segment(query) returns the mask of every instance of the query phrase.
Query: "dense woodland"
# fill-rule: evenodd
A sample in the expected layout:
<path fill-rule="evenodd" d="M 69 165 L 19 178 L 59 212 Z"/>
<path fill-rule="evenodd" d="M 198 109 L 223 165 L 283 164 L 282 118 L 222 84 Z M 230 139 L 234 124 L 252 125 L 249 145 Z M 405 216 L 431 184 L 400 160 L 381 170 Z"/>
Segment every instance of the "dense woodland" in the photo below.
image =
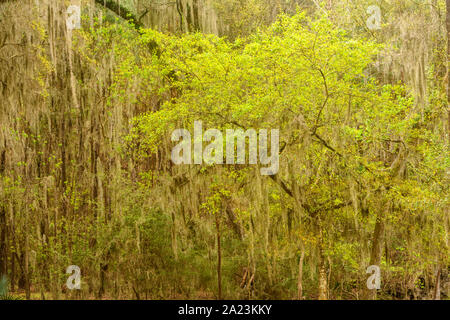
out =
<path fill-rule="evenodd" d="M 7 298 L 52 299 L 450 299 L 449 211 L 450 153 L 449 67 L 450 0 L 157 0 L 1 0 L 0 5 L 0 272 L 0 296 Z M 171 133 L 178 128 L 192 129 L 198 119 L 206 129 L 280 129 L 279 172 L 272 176 L 260 175 L 260 165 L 175 165 L 171 159 Z M 81 268 L 81 290 L 68 290 L 66 269 L 73 264 Z M 81 29 L 66 28 L 68 5 L 82 6 Z M 366 268 L 372 265 L 381 267 L 381 289 L 368 290 Z M 367 27 L 368 6 L 380 6 L 382 19 L 378 30 Z"/>

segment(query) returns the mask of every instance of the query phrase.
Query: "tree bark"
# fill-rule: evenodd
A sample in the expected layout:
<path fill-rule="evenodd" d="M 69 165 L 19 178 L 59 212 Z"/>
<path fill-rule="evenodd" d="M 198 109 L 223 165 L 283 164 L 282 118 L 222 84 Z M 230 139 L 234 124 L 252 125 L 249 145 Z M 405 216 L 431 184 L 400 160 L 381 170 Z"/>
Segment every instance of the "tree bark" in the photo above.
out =
<path fill-rule="evenodd" d="M 302 281 L 303 275 L 303 264 L 305 252 L 303 246 L 302 244 L 301 255 L 299 262 L 298 285 L 298 300 L 302 300 L 303 298 L 303 285 Z"/>
<path fill-rule="evenodd" d="M 327 275 L 325 266 L 324 245 L 323 232 L 321 223 L 319 223 L 320 227 L 319 236 L 319 295 L 318 300 L 327 300 Z"/>
<path fill-rule="evenodd" d="M 4 206 L 1 206 L 0 209 L 0 276 L 6 274 L 7 274 L 7 240 L 6 236 L 7 232 L 6 215 L 6 210 Z"/>
<path fill-rule="evenodd" d="M 447 92 L 447 96 L 448 102 L 447 100 L 448 106 L 448 136 L 449 146 L 450 144 L 450 82 L 449 78 L 450 68 L 450 0 L 446 0 L 447 15 L 446 16 L 447 36 L 448 41 L 447 42 Z"/>
<path fill-rule="evenodd" d="M 440 288 L 441 269 L 440 267 L 439 267 L 437 272 L 435 284 L 435 288 L 433 298 L 433 300 L 440 300 L 441 293 Z"/>
<path fill-rule="evenodd" d="M 384 224 L 382 215 L 382 211 L 380 210 L 377 216 L 373 238 L 372 243 L 372 248 L 371 252 L 370 265 L 374 265 L 379 266 L 381 263 L 381 258 L 383 241 L 382 237 L 384 230 Z M 373 289 L 369 295 L 370 299 L 376 300 L 377 294 L 377 289 Z"/>
<path fill-rule="evenodd" d="M 222 287 L 221 266 L 221 241 L 220 222 L 218 214 L 217 212 L 216 214 L 215 221 L 216 225 L 217 237 L 217 253 L 218 257 L 217 266 L 217 270 L 218 290 L 218 300 L 222 300 Z"/>
<path fill-rule="evenodd" d="M 29 238 L 28 231 L 27 229 L 25 236 L 24 260 L 24 269 L 25 285 L 26 299 L 30 301 L 31 295 L 31 285 L 30 281 L 29 262 Z M 28 225 L 28 213 L 26 213 L 26 222 Z"/>

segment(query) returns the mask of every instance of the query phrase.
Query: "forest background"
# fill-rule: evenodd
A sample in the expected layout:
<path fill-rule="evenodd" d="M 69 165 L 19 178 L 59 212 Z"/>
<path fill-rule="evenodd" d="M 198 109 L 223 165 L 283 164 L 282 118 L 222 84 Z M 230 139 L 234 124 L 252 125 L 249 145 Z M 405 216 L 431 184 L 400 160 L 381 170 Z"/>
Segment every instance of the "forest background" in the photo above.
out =
<path fill-rule="evenodd" d="M 175 0 L 71 0 L 1 0 L 0 5 L 0 271 L 0 297 L 36 299 L 446 299 L 450 297 L 449 221 L 450 127 L 448 63 L 450 55 L 450 0 Z M 280 129 L 280 170 L 276 176 L 261 176 L 259 165 L 173 165 L 171 133 L 178 128 L 192 129 L 194 121 L 201 120 L 206 129 Z M 73 264 L 81 269 L 81 290 L 68 290 L 66 269 Z M 81 6 L 81 29 L 67 29 L 67 9 L 71 4 Z M 366 269 L 373 264 L 381 268 L 381 289 L 368 290 Z M 368 28 L 368 7 L 379 6 L 382 20 L 379 29 Z"/>

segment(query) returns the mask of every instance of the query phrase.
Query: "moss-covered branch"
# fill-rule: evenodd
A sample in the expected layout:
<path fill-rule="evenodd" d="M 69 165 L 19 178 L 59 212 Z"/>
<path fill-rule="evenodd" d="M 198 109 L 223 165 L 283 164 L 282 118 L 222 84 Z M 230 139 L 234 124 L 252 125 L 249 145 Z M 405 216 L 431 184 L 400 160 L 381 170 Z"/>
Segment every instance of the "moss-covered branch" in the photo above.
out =
<path fill-rule="evenodd" d="M 95 0 L 96 3 L 102 6 L 107 8 L 112 11 L 120 17 L 128 21 L 133 23 L 135 25 L 136 29 L 138 29 L 143 26 L 136 17 L 130 10 L 123 6 L 112 0 Z"/>

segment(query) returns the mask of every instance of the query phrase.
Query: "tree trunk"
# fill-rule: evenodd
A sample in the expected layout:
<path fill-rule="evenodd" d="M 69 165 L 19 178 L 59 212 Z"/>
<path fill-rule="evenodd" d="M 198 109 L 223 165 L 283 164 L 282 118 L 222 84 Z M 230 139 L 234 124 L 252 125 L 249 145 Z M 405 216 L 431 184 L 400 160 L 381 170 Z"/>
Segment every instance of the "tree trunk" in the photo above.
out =
<path fill-rule="evenodd" d="M 321 300 L 327 300 L 327 275 L 325 265 L 324 247 L 323 232 L 322 227 L 320 222 L 319 239 L 319 295 L 318 299 Z"/>
<path fill-rule="evenodd" d="M 25 235 L 25 239 L 24 266 L 25 288 L 26 295 L 26 299 L 30 301 L 31 295 L 31 286 L 30 281 L 29 262 L 29 243 L 28 234 Z"/>
<path fill-rule="evenodd" d="M 7 274 L 7 240 L 6 236 L 7 232 L 6 215 L 6 210 L 4 206 L 3 206 L 1 207 L 0 208 L 0 276 L 6 274 Z"/>
<path fill-rule="evenodd" d="M 441 268 L 439 266 L 436 277 L 435 288 L 433 298 L 433 300 L 440 300 L 441 293 L 440 288 L 441 269 Z"/>
<path fill-rule="evenodd" d="M 372 248 L 371 252 L 370 265 L 374 265 L 379 266 L 381 263 L 382 246 L 383 242 L 382 236 L 384 231 L 384 224 L 382 214 L 380 210 L 377 216 L 373 238 L 372 243 Z M 371 299 L 376 300 L 377 294 L 376 288 L 370 292 L 369 297 Z"/>
<path fill-rule="evenodd" d="M 325 266 L 325 261 L 322 255 L 321 255 L 320 259 L 319 270 L 319 300 L 327 300 L 327 278 Z"/>
<path fill-rule="evenodd" d="M 302 283 L 303 271 L 303 263 L 304 259 L 305 251 L 302 244 L 302 248 L 301 255 L 299 262 L 298 285 L 298 300 L 302 300 L 303 298 L 303 287 Z"/>
<path fill-rule="evenodd" d="M 446 18 L 447 34 L 448 38 L 447 45 L 447 94 L 448 102 L 447 100 L 448 106 L 448 134 L 449 146 L 450 144 L 450 82 L 449 78 L 450 68 L 450 0 L 446 0 L 447 13 Z"/>
<path fill-rule="evenodd" d="M 172 240 L 172 248 L 174 255 L 175 260 L 177 261 L 178 259 L 177 239 L 176 234 L 176 220 L 175 213 L 173 210 L 171 215 L 172 219 Z"/>
<path fill-rule="evenodd" d="M 216 225 L 217 237 L 217 250 L 218 260 L 217 264 L 218 294 L 218 300 L 222 300 L 222 287 L 221 266 L 221 240 L 220 223 L 218 213 L 216 213 L 215 221 Z"/>

